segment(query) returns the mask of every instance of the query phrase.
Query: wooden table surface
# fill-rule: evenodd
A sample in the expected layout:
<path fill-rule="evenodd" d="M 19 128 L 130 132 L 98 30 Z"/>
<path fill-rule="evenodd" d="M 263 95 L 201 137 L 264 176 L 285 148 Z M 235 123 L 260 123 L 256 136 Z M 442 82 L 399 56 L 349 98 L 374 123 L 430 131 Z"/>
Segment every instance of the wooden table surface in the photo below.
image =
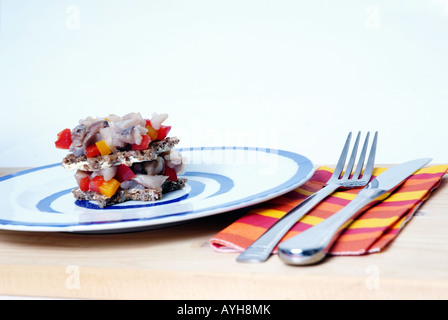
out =
<path fill-rule="evenodd" d="M 444 177 L 440 186 L 423 205 L 394 242 L 384 252 L 355 257 L 331 257 L 317 266 L 299 267 L 285 265 L 275 255 L 263 264 L 242 264 L 235 261 L 238 254 L 230 253 L 216 253 L 208 244 L 209 238 L 238 218 L 244 212 L 235 211 L 204 218 L 180 225 L 163 229 L 122 234 L 92 235 L 65 233 L 0 231 L 0 296 L 23 296 L 69 298 L 118 299 L 448 299 L 448 178 Z M 20 168 L 0 168 L 0 176 L 21 170 Z"/>

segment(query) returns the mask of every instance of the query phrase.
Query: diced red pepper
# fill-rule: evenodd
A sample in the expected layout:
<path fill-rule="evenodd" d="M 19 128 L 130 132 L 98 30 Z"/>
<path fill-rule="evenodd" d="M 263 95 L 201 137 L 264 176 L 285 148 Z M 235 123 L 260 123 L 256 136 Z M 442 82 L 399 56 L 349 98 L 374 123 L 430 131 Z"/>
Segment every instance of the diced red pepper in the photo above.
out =
<path fill-rule="evenodd" d="M 154 140 L 162 140 L 166 138 L 171 129 L 171 126 L 167 126 L 163 125 L 160 126 L 159 130 L 156 130 L 152 127 L 151 122 L 151 121 L 147 119 L 146 122 L 146 126 L 145 126 L 148 130 L 148 134 L 151 138 L 152 142 Z"/>
<path fill-rule="evenodd" d="M 165 161 L 165 176 L 168 176 L 167 180 L 170 181 L 177 181 L 178 179 L 176 171 L 172 168 L 167 165 Z"/>
<path fill-rule="evenodd" d="M 157 138 L 158 140 L 162 140 L 166 138 L 171 129 L 171 126 L 167 126 L 161 125 L 160 129 L 158 130 L 158 134 Z"/>
<path fill-rule="evenodd" d="M 101 186 L 105 181 L 103 177 L 101 176 L 95 176 L 95 177 L 91 179 L 89 185 L 89 189 L 94 192 L 100 192 L 100 188 Z"/>
<path fill-rule="evenodd" d="M 71 144 L 72 144 L 71 135 L 71 130 L 69 129 L 63 129 L 57 136 L 57 141 L 55 141 L 55 144 L 56 148 L 63 149 L 69 149 Z"/>
<path fill-rule="evenodd" d="M 93 145 L 86 147 L 86 156 L 89 158 L 95 157 L 101 154 L 96 144 L 93 144 Z"/>
<path fill-rule="evenodd" d="M 135 173 L 127 166 L 123 164 L 121 164 L 117 169 L 117 171 L 115 177 L 120 183 L 124 181 L 126 181 L 134 177 L 135 177 Z"/>
<path fill-rule="evenodd" d="M 137 145 L 138 144 L 132 144 L 132 150 L 143 150 L 147 149 L 151 140 L 149 136 L 148 135 L 144 135 L 143 134 L 141 143 Z"/>
<path fill-rule="evenodd" d="M 86 176 L 82 178 L 81 179 L 79 183 L 79 186 L 81 190 L 82 191 L 87 192 L 85 191 L 89 191 L 90 178 L 87 176 Z"/>

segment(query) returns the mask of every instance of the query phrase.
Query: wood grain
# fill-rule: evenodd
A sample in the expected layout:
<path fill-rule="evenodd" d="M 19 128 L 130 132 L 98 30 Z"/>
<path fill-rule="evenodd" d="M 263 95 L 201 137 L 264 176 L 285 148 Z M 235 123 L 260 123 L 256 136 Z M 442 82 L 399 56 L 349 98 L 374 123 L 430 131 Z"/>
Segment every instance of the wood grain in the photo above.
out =
<path fill-rule="evenodd" d="M 123 234 L 91 235 L 66 233 L 0 231 L 0 295 L 108 299 L 448 299 L 448 197 L 447 176 L 423 205 L 394 242 L 384 252 L 356 257 L 332 257 L 317 266 L 301 267 L 286 266 L 275 255 L 264 264 L 240 264 L 235 261 L 237 254 L 214 252 L 208 244 L 208 239 L 238 218 L 245 211 L 235 211 L 200 219 L 170 228 Z M 10 174 L 24 168 L 0 168 L 0 175 Z"/>

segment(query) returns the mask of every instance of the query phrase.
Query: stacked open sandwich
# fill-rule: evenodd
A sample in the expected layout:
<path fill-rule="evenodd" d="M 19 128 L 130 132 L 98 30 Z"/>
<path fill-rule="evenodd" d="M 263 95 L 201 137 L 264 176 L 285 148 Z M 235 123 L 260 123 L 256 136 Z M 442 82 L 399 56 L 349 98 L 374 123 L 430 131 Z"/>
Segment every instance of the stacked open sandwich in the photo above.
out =
<path fill-rule="evenodd" d="M 184 169 L 184 161 L 181 155 L 175 148 L 179 141 L 178 137 L 168 137 L 171 126 L 162 125 L 169 115 L 154 113 L 150 119 L 145 119 L 138 113 L 130 113 L 121 117 L 116 115 L 110 115 L 104 118 L 88 118 L 81 120 L 75 128 L 61 130 L 55 143 L 57 148 L 66 149 L 70 152 L 62 161 L 62 166 L 69 170 L 76 170 L 75 176 L 78 186 L 72 192 L 77 200 L 96 201 L 101 208 L 129 200 L 144 201 L 155 201 L 162 198 L 162 194 L 183 188 L 187 179 L 177 177 Z"/>

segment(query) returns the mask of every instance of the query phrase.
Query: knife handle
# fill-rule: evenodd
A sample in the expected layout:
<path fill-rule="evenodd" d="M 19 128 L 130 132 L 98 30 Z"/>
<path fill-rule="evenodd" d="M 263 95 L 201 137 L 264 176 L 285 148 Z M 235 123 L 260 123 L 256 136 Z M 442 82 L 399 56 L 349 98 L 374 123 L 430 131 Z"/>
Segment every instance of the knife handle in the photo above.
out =
<path fill-rule="evenodd" d="M 320 202 L 337 189 L 340 185 L 331 184 L 318 191 L 307 198 L 281 218 L 259 238 L 237 257 L 237 262 L 262 262 L 268 259 L 276 245 L 283 237 L 294 225 L 303 216 Z"/>
<path fill-rule="evenodd" d="M 292 238 L 280 243 L 278 255 L 283 262 L 294 265 L 307 265 L 316 263 L 323 259 L 326 254 L 326 250 L 330 248 L 339 235 L 363 210 L 368 205 L 380 196 L 386 192 L 383 190 L 365 188 L 345 207 L 322 222 L 312 227 Z"/>

